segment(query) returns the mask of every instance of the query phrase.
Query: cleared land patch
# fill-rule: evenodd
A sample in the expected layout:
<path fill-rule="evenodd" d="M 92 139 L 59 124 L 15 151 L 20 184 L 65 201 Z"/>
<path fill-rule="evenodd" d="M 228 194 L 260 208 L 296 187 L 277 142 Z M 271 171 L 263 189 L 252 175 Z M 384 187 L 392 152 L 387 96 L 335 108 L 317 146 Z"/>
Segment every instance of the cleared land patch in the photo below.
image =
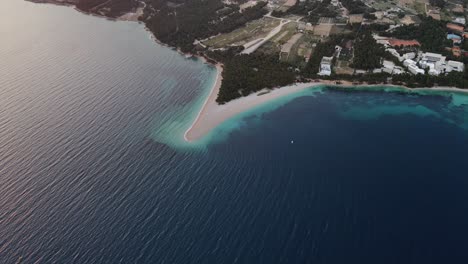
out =
<path fill-rule="evenodd" d="M 249 23 L 245 26 L 241 28 L 235 30 L 229 33 L 219 35 L 204 41 L 203 40 L 203 44 L 215 48 L 222 48 L 228 46 L 239 46 L 257 39 L 267 36 L 269 32 L 280 24 L 280 20 L 271 18 L 262 18 L 257 20 L 256 20 Z"/>

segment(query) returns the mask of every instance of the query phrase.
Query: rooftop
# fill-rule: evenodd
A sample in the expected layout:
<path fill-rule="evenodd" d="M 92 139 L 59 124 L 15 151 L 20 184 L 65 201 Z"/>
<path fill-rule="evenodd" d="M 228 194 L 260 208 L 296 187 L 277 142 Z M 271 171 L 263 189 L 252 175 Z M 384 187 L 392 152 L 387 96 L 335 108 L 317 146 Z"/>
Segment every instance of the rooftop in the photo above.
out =
<path fill-rule="evenodd" d="M 421 44 L 416 40 L 409 40 L 393 39 L 389 39 L 388 41 L 390 45 L 394 47 L 397 46 L 421 46 Z"/>
<path fill-rule="evenodd" d="M 333 57 L 326 57 L 324 56 L 321 61 L 321 64 L 331 64 L 333 59 Z"/>
<path fill-rule="evenodd" d="M 448 23 L 447 26 L 448 29 L 458 32 L 464 32 L 464 27 L 456 24 L 450 23 Z"/>

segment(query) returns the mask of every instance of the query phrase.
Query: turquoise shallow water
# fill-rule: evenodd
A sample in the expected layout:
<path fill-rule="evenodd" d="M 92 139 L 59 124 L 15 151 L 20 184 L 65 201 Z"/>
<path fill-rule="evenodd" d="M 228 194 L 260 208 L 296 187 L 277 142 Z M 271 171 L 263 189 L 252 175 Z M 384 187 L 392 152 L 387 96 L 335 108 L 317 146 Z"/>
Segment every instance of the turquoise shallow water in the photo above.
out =
<path fill-rule="evenodd" d="M 200 142 L 188 144 L 182 140 L 183 134 L 197 114 L 214 81 L 215 69 L 199 61 L 185 58 L 173 50 L 155 44 L 141 25 L 134 23 L 114 22 L 83 15 L 70 8 L 36 4 L 13 0 L 0 1 L 0 191 L 0 263 L 117 263 L 465 263 L 468 258 L 468 192 L 468 180 L 465 167 L 468 161 L 467 95 L 431 91 L 410 92 L 386 87 L 382 92 L 363 87 L 352 89 L 313 88 L 260 106 L 226 121 Z"/>
<path fill-rule="evenodd" d="M 257 106 L 233 117 L 224 122 L 200 140 L 193 142 L 187 142 L 183 139 L 183 135 L 197 115 L 185 116 L 176 122 L 180 126 L 167 126 L 168 130 L 165 132 L 158 131 L 157 133 L 165 135 L 171 135 L 167 138 L 155 137 L 165 143 L 180 150 L 197 149 L 204 149 L 209 143 L 221 142 L 227 138 L 232 131 L 242 129 L 246 127 L 245 119 L 248 118 L 251 123 L 255 120 L 261 122 L 263 114 L 273 111 L 289 103 L 297 98 L 307 96 L 313 97 L 319 94 L 323 94 L 330 90 L 335 90 L 344 92 L 351 95 L 351 99 L 356 94 L 364 92 L 373 92 L 402 94 L 410 98 L 425 96 L 430 97 L 438 97 L 447 98 L 448 104 L 443 112 L 450 112 L 450 115 L 439 112 L 440 108 L 435 110 L 420 104 L 416 102 L 408 104 L 402 104 L 400 100 L 389 101 L 385 100 L 367 101 L 366 100 L 357 102 L 350 100 L 346 106 L 336 106 L 343 109 L 341 115 L 346 118 L 357 120 L 376 120 L 384 116 L 410 114 L 422 117 L 430 116 L 458 126 L 464 129 L 468 129 L 468 116 L 466 115 L 468 102 L 468 93 L 460 91 L 454 92 L 426 89 L 417 89 L 409 90 L 402 87 L 371 86 L 351 87 L 337 87 L 315 86 Z M 199 100 L 193 107 L 192 113 L 200 111 L 204 100 Z M 212 85 L 208 81 L 202 98 L 207 96 Z"/>

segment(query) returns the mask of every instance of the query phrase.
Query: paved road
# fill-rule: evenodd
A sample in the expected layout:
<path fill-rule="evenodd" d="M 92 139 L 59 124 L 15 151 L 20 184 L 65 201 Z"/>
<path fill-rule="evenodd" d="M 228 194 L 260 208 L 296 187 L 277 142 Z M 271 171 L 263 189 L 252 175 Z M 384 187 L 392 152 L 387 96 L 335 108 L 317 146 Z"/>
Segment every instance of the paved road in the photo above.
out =
<path fill-rule="evenodd" d="M 244 46 L 246 48 L 240 53 L 243 54 L 250 54 L 252 53 L 260 47 L 266 42 L 280 32 L 283 26 L 291 21 L 289 20 L 282 20 L 279 25 L 270 31 L 270 32 L 266 37 L 255 40 L 248 43 Z"/>

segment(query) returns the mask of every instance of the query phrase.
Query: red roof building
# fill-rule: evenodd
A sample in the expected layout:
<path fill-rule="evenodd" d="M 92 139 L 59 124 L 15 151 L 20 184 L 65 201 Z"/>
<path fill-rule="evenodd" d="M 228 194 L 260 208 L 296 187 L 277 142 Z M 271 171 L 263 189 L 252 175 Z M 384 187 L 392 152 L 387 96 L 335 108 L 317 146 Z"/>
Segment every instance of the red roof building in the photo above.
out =
<path fill-rule="evenodd" d="M 461 49 L 458 47 L 453 47 L 452 50 L 452 54 L 457 57 L 460 57 L 462 54 Z"/>
<path fill-rule="evenodd" d="M 460 33 L 462 34 L 464 31 L 464 27 L 456 24 L 448 23 L 446 27 L 450 30 L 455 32 Z"/>
<path fill-rule="evenodd" d="M 406 47 L 413 46 L 421 46 L 421 44 L 416 40 L 407 40 L 393 39 L 389 39 L 388 41 L 391 46 L 394 47 L 402 46 Z"/>

